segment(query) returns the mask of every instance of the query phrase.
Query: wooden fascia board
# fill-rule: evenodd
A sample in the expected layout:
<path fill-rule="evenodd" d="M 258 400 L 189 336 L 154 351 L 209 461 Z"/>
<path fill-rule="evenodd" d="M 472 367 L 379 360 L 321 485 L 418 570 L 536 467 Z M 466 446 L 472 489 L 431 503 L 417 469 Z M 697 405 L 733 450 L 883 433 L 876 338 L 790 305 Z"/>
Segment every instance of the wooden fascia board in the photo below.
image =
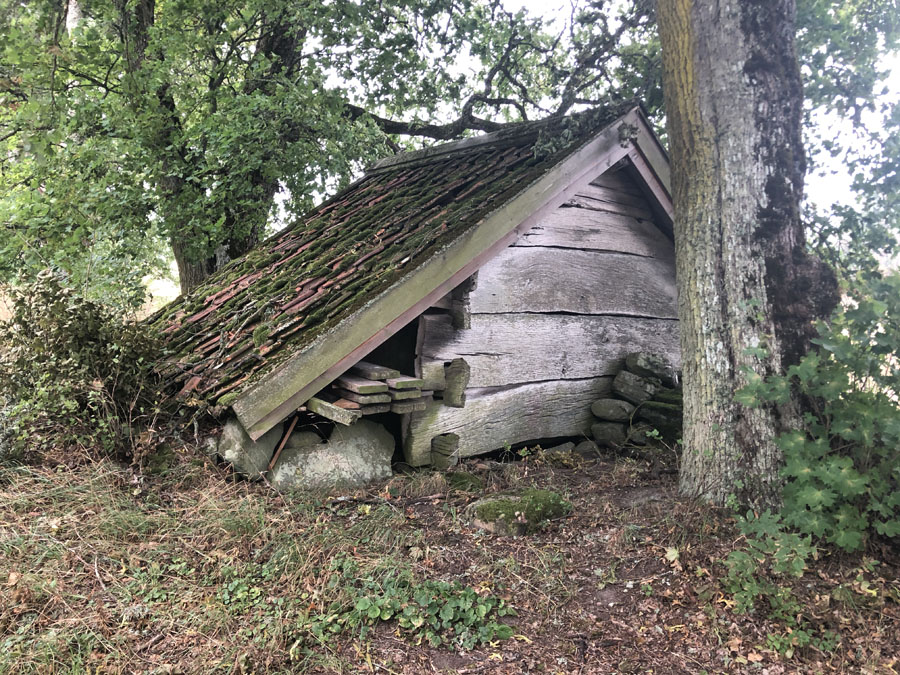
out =
<path fill-rule="evenodd" d="M 634 143 L 628 155 L 629 161 L 643 183 L 643 187 L 656 206 L 656 210 L 665 217 L 666 234 L 671 237 L 674 220 L 674 212 L 671 188 L 671 177 L 670 166 L 667 154 L 644 116 L 639 114 L 640 123 L 635 134 Z"/>
<path fill-rule="evenodd" d="M 250 387 L 232 406 L 240 422 L 254 441 L 430 306 L 435 301 L 458 285 L 537 222 L 574 195 L 576 190 L 628 155 L 633 143 L 622 144 L 622 126 L 644 127 L 639 110 L 635 109 L 607 127 L 593 139 L 551 169 L 527 188 L 378 296 L 320 336 L 310 345 Z"/>

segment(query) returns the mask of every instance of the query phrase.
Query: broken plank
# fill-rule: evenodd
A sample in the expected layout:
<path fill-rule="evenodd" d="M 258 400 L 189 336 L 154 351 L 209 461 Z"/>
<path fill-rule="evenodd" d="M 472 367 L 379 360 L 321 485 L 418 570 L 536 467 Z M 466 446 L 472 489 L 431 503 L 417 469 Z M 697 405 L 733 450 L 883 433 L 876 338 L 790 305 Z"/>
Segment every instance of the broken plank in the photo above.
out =
<path fill-rule="evenodd" d="M 305 405 L 308 410 L 337 423 L 348 426 L 359 419 L 362 416 L 359 410 L 346 410 L 332 403 L 327 402 L 315 396 L 307 401 Z"/>
<path fill-rule="evenodd" d="M 386 413 L 391 411 L 391 403 L 381 403 L 379 404 L 363 406 L 360 411 L 363 416 L 366 416 L 375 414 Z"/>
<path fill-rule="evenodd" d="M 402 444 L 407 463 L 413 466 L 425 466 L 432 462 L 432 439 L 442 434 L 456 434 L 459 438 L 458 457 L 468 457 L 530 440 L 587 435 L 595 420 L 590 410 L 591 403 L 611 392 L 611 377 L 580 380 L 543 382 L 498 389 L 468 389 L 466 408 L 452 408 L 430 401 L 426 410 L 409 414 Z"/>
<path fill-rule="evenodd" d="M 350 375 L 343 375 L 334 382 L 340 387 L 359 394 L 376 394 L 388 391 L 388 385 L 384 382 L 377 381 Z"/>
<path fill-rule="evenodd" d="M 391 399 L 389 393 L 369 394 L 361 394 L 345 389 L 339 388 L 335 388 L 335 393 L 340 396 L 348 400 L 356 402 L 363 405 L 390 403 Z"/>
<path fill-rule="evenodd" d="M 402 390 L 390 390 L 389 395 L 392 401 L 409 400 L 423 397 L 422 396 L 422 389 L 406 389 Z"/>
<path fill-rule="evenodd" d="M 424 379 L 402 376 L 401 377 L 391 378 L 387 378 L 386 381 L 387 385 L 392 389 L 400 390 L 407 389 L 421 389 L 424 384 Z"/>
<path fill-rule="evenodd" d="M 401 374 L 398 370 L 371 363 L 366 361 L 360 361 L 350 369 L 349 374 L 371 380 L 383 380 L 389 378 L 399 377 Z"/>

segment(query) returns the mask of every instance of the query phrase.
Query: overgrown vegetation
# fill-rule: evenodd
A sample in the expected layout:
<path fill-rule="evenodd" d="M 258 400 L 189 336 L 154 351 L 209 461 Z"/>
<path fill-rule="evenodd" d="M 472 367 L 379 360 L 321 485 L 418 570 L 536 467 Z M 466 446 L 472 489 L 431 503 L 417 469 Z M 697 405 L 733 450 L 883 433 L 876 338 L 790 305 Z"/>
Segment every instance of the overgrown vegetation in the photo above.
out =
<path fill-rule="evenodd" d="M 790 567 L 777 579 L 781 605 L 759 594 L 753 612 L 742 612 L 730 594 L 727 570 L 718 563 L 742 540 L 727 513 L 678 500 L 670 480 L 653 477 L 648 463 L 628 459 L 564 464 L 526 460 L 501 463 L 476 458 L 462 466 L 484 485 L 477 491 L 454 491 L 440 473 L 421 472 L 339 497 L 318 493 L 285 498 L 262 485 L 234 482 L 201 459 L 194 447 L 158 455 L 142 472 L 105 457 L 92 464 L 0 467 L 0 673 L 161 673 L 560 672 L 761 672 L 888 672 L 896 653 L 900 602 L 896 557 L 860 563 L 821 554 L 798 579 Z M 527 537 L 495 536 L 473 526 L 464 515 L 467 505 L 483 497 L 538 487 L 567 495 L 572 514 Z"/>
<path fill-rule="evenodd" d="M 146 326 L 124 320 L 113 310 L 78 296 L 52 272 L 44 271 L 34 281 L 12 289 L 10 320 L 0 323 L 0 405 L 3 409 L 2 432 L 7 455 L 20 455 L 29 450 L 80 448 L 109 454 L 118 453 L 137 458 L 150 452 L 158 440 L 153 432 L 159 413 L 159 397 L 150 367 L 161 352 L 159 343 Z"/>

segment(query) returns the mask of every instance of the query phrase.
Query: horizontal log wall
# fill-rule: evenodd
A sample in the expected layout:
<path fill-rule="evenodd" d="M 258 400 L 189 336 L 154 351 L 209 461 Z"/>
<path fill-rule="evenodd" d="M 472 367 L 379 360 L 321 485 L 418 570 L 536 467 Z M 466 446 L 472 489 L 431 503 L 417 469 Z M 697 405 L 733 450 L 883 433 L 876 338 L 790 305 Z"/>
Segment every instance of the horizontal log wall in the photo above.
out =
<path fill-rule="evenodd" d="M 594 420 L 590 408 L 592 402 L 610 393 L 612 377 L 593 379 L 535 383 L 500 389 L 471 389 L 467 391 L 466 405 L 462 408 L 447 407 L 439 401 L 430 402 L 426 411 L 410 414 L 404 441 L 404 452 L 407 462 L 414 467 L 431 464 L 431 439 L 439 434 L 452 433 L 459 435 L 459 457 L 465 457 L 539 438 L 587 435 Z"/>
<path fill-rule="evenodd" d="M 626 353 L 643 350 L 664 354 L 677 364 L 679 359 L 673 242 L 654 224 L 650 207 L 637 184 L 622 172 L 604 175 L 581 190 L 567 204 L 550 214 L 479 270 L 476 282 L 454 295 L 453 311 L 420 316 L 417 350 L 417 373 L 439 384 L 442 365 L 462 358 L 470 369 L 461 407 L 451 407 L 438 399 L 405 420 L 404 449 L 408 463 L 419 466 L 431 463 L 431 439 L 441 434 L 458 434 L 460 456 L 469 456 L 529 440 L 587 433 L 591 423 L 590 404 L 609 390 L 610 376 L 620 369 Z"/>

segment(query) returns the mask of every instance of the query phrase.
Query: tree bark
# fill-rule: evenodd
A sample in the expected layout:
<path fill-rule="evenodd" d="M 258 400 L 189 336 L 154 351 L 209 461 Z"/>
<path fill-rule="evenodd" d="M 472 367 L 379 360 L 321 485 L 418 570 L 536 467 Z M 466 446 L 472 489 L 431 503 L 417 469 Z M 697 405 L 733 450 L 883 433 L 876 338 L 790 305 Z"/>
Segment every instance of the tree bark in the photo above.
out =
<path fill-rule="evenodd" d="M 781 500 L 780 453 L 774 438 L 801 423 L 801 400 L 749 409 L 734 400 L 735 392 L 747 383 L 748 373 L 770 376 L 797 362 L 809 346 L 815 318 L 826 316 L 837 302 L 836 282 L 828 269 L 807 253 L 800 211 L 805 163 L 801 134 L 802 85 L 794 48 L 795 0 L 658 0 L 658 21 L 663 52 L 664 86 L 673 177 L 677 273 L 684 381 L 685 424 L 680 485 L 682 492 L 723 505 L 730 494 L 753 506 L 775 505 Z"/>

